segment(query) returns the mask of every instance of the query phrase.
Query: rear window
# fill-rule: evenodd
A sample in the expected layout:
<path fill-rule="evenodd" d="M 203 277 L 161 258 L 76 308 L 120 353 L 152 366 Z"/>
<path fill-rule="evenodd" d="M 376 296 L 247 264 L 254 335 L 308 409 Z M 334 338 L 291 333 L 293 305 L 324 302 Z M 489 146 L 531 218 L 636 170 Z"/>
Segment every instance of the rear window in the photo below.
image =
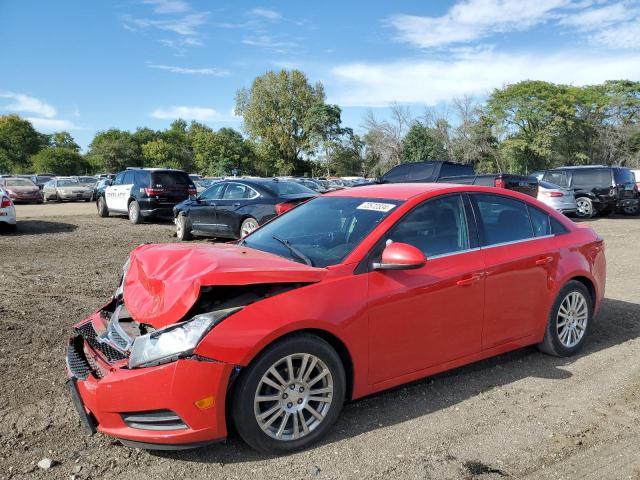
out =
<path fill-rule="evenodd" d="M 434 174 L 436 165 L 433 163 L 407 163 L 396 166 L 381 177 L 381 181 L 384 183 L 416 182 L 423 181 L 429 181 L 434 179 Z"/>
<path fill-rule="evenodd" d="M 269 189 L 278 195 L 305 194 L 316 195 L 316 192 L 299 183 L 293 182 L 279 181 L 275 181 L 264 185 Z"/>
<path fill-rule="evenodd" d="M 567 187 L 569 182 L 568 181 L 568 176 L 566 172 L 560 171 L 553 171 L 547 172 L 544 176 L 544 180 L 555 185 L 563 187 Z"/>
<path fill-rule="evenodd" d="M 583 169 L 573 171 L 573 187 L 590 186 L 611 186 L 612 182 L 611 169 Z M 547 177 L 545 180 L 549 180 Z"/>
<path fill-rule="evenodd" d="M 547 189 L 560 189 L 561 187 L 559 185 L 545 181 L 539 181 L 539 185 L 544 188 Z"/>
<path fill-rule="evenodd" d="M 17 178 L 19 179 L 7 179 L 5 183 L 6 183 L 6 186 L 23 187 L 31 187 L 36 185 L 31 181 L 32 180 Z"/>
<path fill-rule="evenodd" d="M 185 172 L 174 172 L 166 171 L 164 172 L 152 172 L 152 181 L 154 185 L 161 185 L 166 188 L 177 187 L 185 187 L 193 184 L 192 180 L 189 177 Z"/>
<path fill-rule="evenodd" d="M 615 180 L 617 184 L 622 184 L 635 183 L 636 180 L 632 171 L 628 169 L 624 168 L 620 168 L 618 169 L 614 169 L 614 174 Z"/>
<path fill-rule="evenodd" d="M 476 174 L 474 168 L 470 165 L 455 165 L 444 163 L 441 168 L 440 173 L 440 177 L 472 175 Z"/>

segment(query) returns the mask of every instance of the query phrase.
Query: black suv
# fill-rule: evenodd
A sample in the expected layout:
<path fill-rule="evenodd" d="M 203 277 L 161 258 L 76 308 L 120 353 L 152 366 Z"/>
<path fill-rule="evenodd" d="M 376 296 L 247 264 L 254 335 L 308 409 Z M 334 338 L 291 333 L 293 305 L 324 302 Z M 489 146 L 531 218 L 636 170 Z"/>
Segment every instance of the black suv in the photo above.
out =
<path fill-rule="evenodd" d="M 112 213 L 127 214 L 131 222 L 135 224 L 141 223 L 144 219 L 155 218 L 163 218 L 172 219 L 174 206 L 192 196 L 196 196 L 196 186 L 186 172 L 180 170 L 147 168 L 130 168 L 117 174 L 114 180 L 103 189 L 96 192 L 98 213 L 101 217 L 105 217 Z"/>
<path fill-rule="evenodd" d="M 606 215 L 616 211 L 621 211 L 630 215 L 637 215 L 640 210 L 640 205 L 638 195 L 638 190 L 633 173 L 629 169 L 622 167 L 599 166 L 584 166 L 562 167 L 537 173 L 540 179 L 574 191 L 577 207 L 577 216 L 584 218 L 589 218 L 597 214 Z"/>

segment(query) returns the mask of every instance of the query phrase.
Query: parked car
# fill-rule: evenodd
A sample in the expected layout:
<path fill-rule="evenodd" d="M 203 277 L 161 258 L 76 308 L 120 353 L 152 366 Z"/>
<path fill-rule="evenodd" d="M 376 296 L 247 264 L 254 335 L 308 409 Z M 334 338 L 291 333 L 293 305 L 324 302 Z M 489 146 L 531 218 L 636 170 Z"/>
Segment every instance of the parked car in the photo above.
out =
<path fill-rule="evenodd" d="M 315 180 L 307 178 L 294 178 L 292 180 L 310 189 L 319 194 L 328 193 L 329 189 L 319 182 Z"/>
<path fill-rule="evenodd" d="M 93 188 L 89 186 L 81 184 L 75 177 L 56 177 L 45 184 L 42 191 L 44 199 L 44 201 L 76 201 L 78 200 L 91 201 L 93 192 Z"/>
<path fill-rule="evenodd" d="M 104 188 L 104 192 L 96 192 L 97 196 L 96 204 L 99 216 L 106 217 L 113 213 L 120 214 L 127 214 L 130 221 L 134 224 L 142 223 L 145 219 L 160 218 L 173 219 L 173 207 L 191 196 L 195 196 L 197 192 L 195 184 L 184 171 L 180 170 L 156 168 L 131 168 L 117 174 L 115 180 L 109 185 Z"/>
<path fill-rule="evenodd" d="M 637 187 L 640 191 L 640 169 L 632 169 L 631 171 L 634 175 L 634 177 L 636 184 Z"/>
<path fill-rule="evenodd" d="M 55 174 L 49 174 L 46 173 L 42 174 L 37 174 L 31 175 L 30 179 L 38 186 L 40 190 L 42 190 L 44 186 L 44 184 L 55 178 Z"/>
<path fill-rule="evenodd" d="M 16 230 L 16 214 L 14 205 L 8 193 L 0 186 L 0 227 L 3 227 L 7 230 L 12 232 Z"/>
<path fill-rule="evenodd" d="M 638 189 L 633 174 L 629 169 L 622 167 L 592 166 L 562 167 L 544 171 L 543 180 L 574 191 L 577 205 L 577 216 L 584 218 L 590 218 L 597 214 L 606 215 L 616 211 L 621 211 L 630 215 L 637 215 L 640 210 L 640 205 L 638 195 Z"/>
<path fill-rule="evenodd" d="M 174 221 L 176 225 L 176 235 L 179 240 L 188 240 L 194 236 L 206 236 L 237 239 L 242 238 L 272 218 L 317 195 L 317 193 L 296 182 L 273 179 L 230 179 L 215 183 L 196 198 L 187 200 L 174 207 Z"/>
<path fill-rule="evenodd" d="M 501 173 L 491 174 L 476 174 L 473 166 L 446 161 L 425 161 L 405 163 L 392 168 L 379 179 L 377 183 L 408 183 L 421 182 L 430 183 L 434 182 L 489 186 L 517 191 L 537 198 L 538 188 L 538 182 L 535 177 Z"/>
<path fill-rule="evenodd" d="M 528 345 L 537 345 L 542 352 L 563 357 L 578 353 L 586 343 L 603 300 L 606 270 L 603 240 L 586 224 L 578 225 L 530 196 L 495 188 L 447 184 L 369 185 L 318 196 L 273 219 L 237 244 L 146 244 L 134 249 L 125 266 L 120 287 L 108 303 L 75 325 L 75 332 L 68 345 L 67 362 L 72 397 L 85 428 L 117 438 L 124 444 L 145 448 L 186 448 L 224 439 L 231 427 L 251 446 L 264 452 L 285 453 L 309 446 L 326 435 L 338 417 L 345 400 L 351 400 Z M 396 409 L 406 408 L 399 399 Z"/>
<path fill-rule="evenodd" d="M 537 199 L 552 208 L 566 215 L 572 215 L 576 213 L 577 209 L 576 200 L 573 191 L 545 181 L 540 181 L 539 186 Z"/>
<path fill-rule="evenodd" d="M 37 185 L 27 178 L 11 177 L 4 178 L 0 178 L 0 186 L 10 197 L 13 203 L 43 203 L 43 195 Z"/>

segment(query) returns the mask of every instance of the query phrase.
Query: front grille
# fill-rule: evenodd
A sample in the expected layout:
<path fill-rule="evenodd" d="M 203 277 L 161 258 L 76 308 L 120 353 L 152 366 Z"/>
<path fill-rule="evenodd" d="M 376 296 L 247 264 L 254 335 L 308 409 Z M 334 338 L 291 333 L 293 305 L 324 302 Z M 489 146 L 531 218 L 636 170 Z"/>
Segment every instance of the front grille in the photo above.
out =
<path fill-rule="evenodd" d="M 67 349 L 67 356 L 66 358 L 68 366 L 72 374 L 77 378 L 84 381 L 92 372 L 92 369 L 87 360 L 81 348 L 77 346 L 77 342 L 72 342 Z"/>
<path fill-rule="evenodd" d="M 91 321 L 90 321 L 76 328 L 77 331 L 93 349 L 102 353 L 109 362 L 112 362 L 127 359 L 126 355 L 108 344 L 100 341 Z"/>
<path fill-rule="evenodd" d="M 122 420 L 131 428 L 146 430 L 172 430 L 187 429 L 188 427 L 180 417 L 174 412 L 170 410 L 156 410 L 154 411 L 143 411 L 137 412 L 121 413 Z"/>
<path fill-rule="evenodd" d="M 110 330 L 109 336 L 112 341 L 117 344 L 120 348 L 125 349 L 128 347 L 128 343 L 127 339 L 123 338 L 118 331 L 114 328 Z"/>

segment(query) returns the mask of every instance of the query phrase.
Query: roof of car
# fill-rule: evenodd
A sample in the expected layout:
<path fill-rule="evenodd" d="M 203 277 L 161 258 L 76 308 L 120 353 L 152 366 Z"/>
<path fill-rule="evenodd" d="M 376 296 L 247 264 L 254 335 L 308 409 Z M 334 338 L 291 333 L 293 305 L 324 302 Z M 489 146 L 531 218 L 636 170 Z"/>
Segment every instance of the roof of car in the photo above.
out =
<path fill-rule="evenodd" d="M 457 185 L 452 184 L 432 183 L 398 183 L 394 184 L 377 184 L 360 186 L 328 193 L 324 195 L 331 196 L 357 197 L 380 198 L 398 200 L 406 200 L 416 195 L 436 191 L 446 191 Z"/>

